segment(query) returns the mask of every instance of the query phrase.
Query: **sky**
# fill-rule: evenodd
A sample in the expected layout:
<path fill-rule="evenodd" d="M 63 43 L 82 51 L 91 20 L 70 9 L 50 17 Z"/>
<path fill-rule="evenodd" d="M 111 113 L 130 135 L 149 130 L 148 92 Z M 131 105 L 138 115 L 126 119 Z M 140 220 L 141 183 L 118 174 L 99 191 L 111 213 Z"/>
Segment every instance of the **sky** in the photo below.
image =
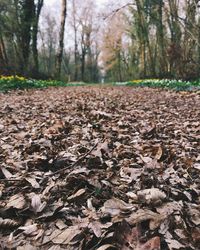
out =
<path fill-rule="evenodd" d="M 48 0 L 48 2 L 47 0 L 45 4 L 46 6 L 51 5 L 55 5 L 53 4 L 58 3 L 58 0 Z M 98 5 L 100 6 L 105 4 L 109 2 L 109 0 L 95 0 Z"/>

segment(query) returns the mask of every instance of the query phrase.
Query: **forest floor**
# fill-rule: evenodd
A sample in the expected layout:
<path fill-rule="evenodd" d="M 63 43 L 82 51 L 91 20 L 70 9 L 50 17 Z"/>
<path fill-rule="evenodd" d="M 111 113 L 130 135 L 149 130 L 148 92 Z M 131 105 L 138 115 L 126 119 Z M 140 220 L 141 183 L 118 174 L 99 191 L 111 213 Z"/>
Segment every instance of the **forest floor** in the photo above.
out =
<path fill-rule="evenodd" d="M 94 249 L 102 250 L 111 249 L 163 250 L 168 249 L 200 249 L 200 113 L 200 94 L 191 92 L 179 92 L 158 89 L 123 87 L 70 87 L 66 88 L 52 88 L 40 90 L 14 91 L 6 94 L 0 93 L 0 249 L 35 250 L 83 249 L 87 250 Z"/>

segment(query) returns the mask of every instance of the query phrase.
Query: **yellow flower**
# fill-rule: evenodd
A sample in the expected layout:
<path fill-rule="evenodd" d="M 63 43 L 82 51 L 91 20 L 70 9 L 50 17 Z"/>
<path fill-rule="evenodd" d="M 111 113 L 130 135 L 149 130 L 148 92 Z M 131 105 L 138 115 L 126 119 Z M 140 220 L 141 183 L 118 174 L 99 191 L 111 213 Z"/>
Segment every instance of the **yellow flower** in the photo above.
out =
<path fill-rule="evenodd" d="M 14 75 L 16 76 L 11 75 L 13 76 L 4 76 L 0 75 L 0 80 L 8 81 L 11 80 L 15 80 L 15 79 L 19 81 L 24 81 L 27 79 L 25 78 L 20 76 Z"/>

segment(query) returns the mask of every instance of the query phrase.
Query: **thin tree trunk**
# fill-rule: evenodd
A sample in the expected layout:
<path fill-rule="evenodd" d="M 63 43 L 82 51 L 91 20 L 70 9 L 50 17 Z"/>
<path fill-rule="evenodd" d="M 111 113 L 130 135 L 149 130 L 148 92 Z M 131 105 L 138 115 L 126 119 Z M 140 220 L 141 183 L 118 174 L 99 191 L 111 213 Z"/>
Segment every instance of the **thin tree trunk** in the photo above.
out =
<path fill-rule="evenodd" d="M 2 36 L 1 35 L 0 33 L 0 66 L 6 67 L 4 66 L 8 65 L 8 59 L 5 47 L 4 41 Z"/>
<path fill-rule="evenodd" d="M 164 44 L 164 39 L 163 22 L 163 0 L 159 0 L 158 7 L 158 14 L 157 31 L 157 36 L 159 52 L 159 61 L 158 70 L 159 76 L 161 76 L 166 73 L 167 69 L 166 61 L 166 56 Z"/>
<path fill-rule="evenodd" d="M 76 5 L 75 0 L 72 1 L 73 13 L 73 21 L 74 37 L 74 62 L 75 66 L 74 73 L 74 81 L 77 81 L 78 79 L 78 47 L 77 32 L 78 30 L 76 18 L 77 11 L 76 10 L 77 6 Z"/>
<path fill-rule="evenodd" d="M 77 81 L 78 79 L 78 49 L 77 34 L 77 30 L 76 27 L 74 31 L 75 31 L 74 50 L 75 48 L 74 54 L 75 66 L 74 77 L 74 81 Z"/>
<path fill-rule="evenodd" d="M 59 43 L 58 52 L 56 58 L 56 77 L 59 79 L 61 75 L 61 68 L 63 55 L 64 43 L 65 24 L 66 20 L 67 6 L 67 0 L 62 0 L 62 4 L 61 17 L 60 31 L 59 38 Z"/>
<path fill-rule="evenodd" d="M 34 74 L 38 74 L 39 69 L 38 56 L 37 41 L 38 31 L 39 19 L 40 15 L 43 5 L 44 0 L 38 0 L 37 4 L 35 6 L 35 10 L 33 23 L 32 38 L 32 48 L 34 64 L 33 71 L 34 69 Z"/>

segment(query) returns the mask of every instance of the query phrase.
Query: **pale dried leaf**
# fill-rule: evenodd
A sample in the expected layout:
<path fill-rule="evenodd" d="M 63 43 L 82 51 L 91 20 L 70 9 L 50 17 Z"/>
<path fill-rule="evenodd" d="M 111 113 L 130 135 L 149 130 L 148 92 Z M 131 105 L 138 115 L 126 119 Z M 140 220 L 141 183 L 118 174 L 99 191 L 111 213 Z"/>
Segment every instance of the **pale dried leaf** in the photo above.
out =
<path fill-rule="evenodd" d="M 97 250 L 106 250 L 114 247 L 114 246 L 110 244 L 105 244 L 107 245 L 104 245 L 96 249 Z"/>
<path fill-rule="evenodd" d="M 132 205 L 128 204 L 123 201 L 116 198 L 112 198 L 112 199 L 106 201 L 101 209 L 102 212 L 105 213 L 112 214 L 110 215 L 115 216 L 119 214 L 120 214 L 120 212 L 128 210 L 132 211 L 130 210 L 134 207 Z"/>
<path fill-rule="evenodd" d="M 159 214 L 153 212 L 149 210 L 143 210 L 141 209 L 136 212 L 132 213 L 130 217 L 125 220 L 127 220 L 129 224 L 134 225 L 141 222 L 148 220 L 153 220 L 153 221 L 157 219 L 159 215 Z"/>
<path fill-rule="evenodd" d="M 85 189 L 81 189 L 79 190 L 74 194 L 68 197 L 67 200 L 70 201 L 74 200 L 81 197 L 81 196 L 85 194 L 86 190 Z"/>
<path fill-rule="evenodd" d="M 66 245 L 70 243 L 73 239 L 76 236 L 81 233 L 81 230 L 76 226 L 72 226 L 68 228 L 63 230 L 64 231 L 59 230 L 55 230 L 50 237 L 50 239 L 53 243 L 58 244 L 62 244 Z"/>
<path fill-rule="evenodd" d="M 20 223 L 14 220 L 8 219 L 4 219 L 0 218 L 0 229 L 9 229 L 14 228 L 20 225 Z"/>
<path fill-rule="evenodd" d="M 26 244 L 22 246 L 19 246 L 18 245 L 17 250 L 38 250 L 38 247 L 34 246 L 30 244 Z"/>
<path fill-rule="evenodd" d="M 137 192 L 138 198 L 138 200 L 142 202 L 143 203 L 152 204 L 157 205 L 155 204 L 159 204 L 166 198 L 166 194 L 158 189 L 156 188 L 150 188 L 152 189 L 148 189 L 142 190 Z"/>
<path fill-rule="evenodd" d="M 1 167 L 1 170 L 6 179 L 9 179 L 13 177 L 13 176 L 5 167 Z"/>
<path fill-rule="evenodd" d="M 25 235 L 29 236 L 33 236 L 37 235 L 38 231 L 38 225 L 36 224 L 32 224 L 34 225 L 31 225 L 19 227 L 20 231 L 21 229 Z"/>
<path fill-rule="evenodd" d="M 134 250 L 161 250 L 161 244 L 160 239 L 157 235 L 157 237 L 155 237 L 149 240 L 145 243 L 143 244 L 139 244 L 139 246 Z"/>
<path fill-rule="evenodd" d="M 31 208 L 35 214 L 42 212 L 46 206 L 46 202 L 43 202 L 42 204 L 41 199 L 39 195 L 35 195 L 32 197 L 31 204 Z"/>
<path fill-rule="evenodd" d="M 18 209 L 23 209 L 25 207 L 26 203 L 25 199 L 23 195 L 24 194 L 19 194 L 21 193 L 17 194 L 11 197 L 10 198 L 6 206 L 8 208 L 12 207 Z"/>
<path fill-rule="evenodd" d="M 55 225 L 56 225 L 58 229 L 62 230 L 68 226 L 63 222 L 63 221 L 59 219 L 56 223 Z"/>
<path fill-rule="evenodd" d="M 138 196 L 133 192 L 127 192 L 126 194 L 133 202 L 137 202 L 138 200 Z"/>
<path fill-rule="evenodd" d="M 193 167 L 198 170 L 200 170 L 200 163 L 195 163 Z"/>
<path fill-rule="evenodd" d="M 157 149 L 156 156 L 155 154 L 155 159 L 160 160 L 163 154 L 163 150 L 161 146 L 160 145 Z"/>
<path fill-rule="evenodd" d="M 102 224 L 100 222 L 96 221 L 92 222 L 91 222 L 88 227 L 92 229 L 92 230 L 98 239 L 99 238 L 100 238 L 102 233 L 101 226 L 102 228 Z"/>
<path fill-rule="evenodd" d="M 31 184 L 33 188 L 37 189 L 41 187 L 40 186 L 39 184 L 34 177 L 26 177 L 25 180 Z"/>

